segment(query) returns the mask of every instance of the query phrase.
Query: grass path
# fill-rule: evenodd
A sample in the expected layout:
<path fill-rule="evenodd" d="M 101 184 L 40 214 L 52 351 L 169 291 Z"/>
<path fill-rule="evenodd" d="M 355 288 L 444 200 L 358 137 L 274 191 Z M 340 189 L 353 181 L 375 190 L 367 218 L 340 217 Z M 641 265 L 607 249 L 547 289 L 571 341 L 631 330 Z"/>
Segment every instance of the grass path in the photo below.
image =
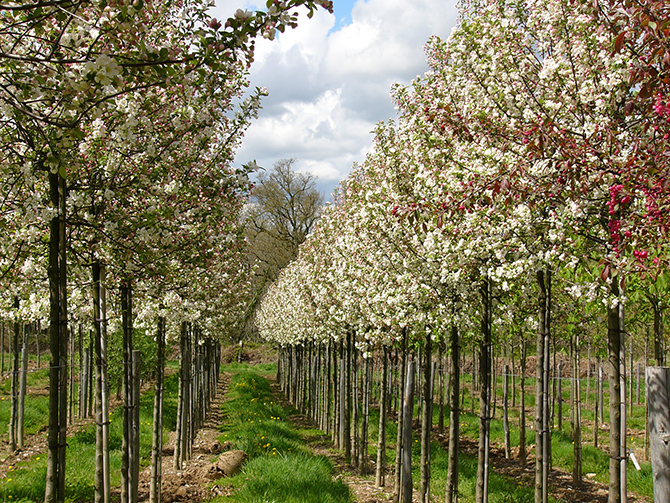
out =
<path fill-rule="evenodd" d="M 245 451 L 250 459 L 238 475 L 216 482 L 222 495 L 213 499 L 211 503 L 229 502 L 246 503 L 350 503 L 352 499 L 350 490 L 342 480 L 333 478 L 334 465 L 327 457 L 315 455 L 312 451 L 303 431 L 291 420 L 296 411 L 282 403 L 272 388 L 269 380 L 257 370 L 241 367 L 226 369 L 232 373 L 232 377 L 226 400 L 223 406 L 222 440 L 229 442 L 231 448 Z"/>

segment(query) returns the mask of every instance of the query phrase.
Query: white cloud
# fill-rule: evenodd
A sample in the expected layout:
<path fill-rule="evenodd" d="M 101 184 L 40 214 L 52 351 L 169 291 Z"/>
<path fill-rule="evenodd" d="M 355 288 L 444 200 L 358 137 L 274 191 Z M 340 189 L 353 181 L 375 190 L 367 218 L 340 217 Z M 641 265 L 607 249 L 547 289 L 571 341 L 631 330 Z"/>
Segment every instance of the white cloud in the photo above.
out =
<path fill-rule="evenodd" d="M 376 123 L 394 116 L 394 107 L 389 97 L 390 86 L 396 82 L 406 84 L 427 70 L 423 46 L 432 34 L 447 37 L 456 19 L 455 0 L 358 0 L 353 7 L 350 23 L 336 28 L 334 16 L 320 10 L 312 19 L 307 19 L 302 8 L 298 28 L 282 34 L 274 41 L 259 40 L 255 61 L 250 74 L 251 85 L 268 87 L 270 94 L 264 101 L 260 117 L 250 128 L 237 157 L 240 164 L 256 157 L 261 165 L 270 166 L 278 159 L 294 157 L 298 159 L 297 168 L 319 175 L 328 194 L 337 180 L 344 178 L 355 161 L 361 162 L 372 145 L 373 137 L 371 133 Z M 254 3 L 231 0 L 217 0 L 216 16 L 225 18 L 238 8 L 254 8 Z"/>

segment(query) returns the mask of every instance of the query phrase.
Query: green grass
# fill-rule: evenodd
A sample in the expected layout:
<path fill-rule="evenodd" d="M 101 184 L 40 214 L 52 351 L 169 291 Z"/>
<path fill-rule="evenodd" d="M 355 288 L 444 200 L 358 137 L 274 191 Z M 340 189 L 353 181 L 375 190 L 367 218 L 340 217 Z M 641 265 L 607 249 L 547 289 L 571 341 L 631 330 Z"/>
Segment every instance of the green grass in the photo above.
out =
<path fill-rule="evenodd" d="M 215 498 L 212 502 L 260 503 L 264 502 L 309 503 L 346 503 L 352 501 L 349 489 L 343 482 L 332 480 L 333 466 L 329 459 L 312 455 L 301 434 L 288 419 L 295 411 L 280 404 L 274 395 L 268 381 L 247 366 L 231 366 L 225 368 L 235 371 L 228 394 L 229 399 L 223 406 L 225 418 L 222 428 L 222 440 L 231 442 L 234 449 L 244 450 L 250 458 L 241 473 L 230 479 L 223 479 L 218 482 L 235 489 L 233 497 Z"/>
<path fill-rule="evenodd" d="M 95 447 L 95 424 L 88 424 L 78 430 L 76 434 L 68 440 L 66 467 L 66 502 L 89 502 L 94 500 Z M 0 503 L 21 501 L 28 502 L 41 502 L 44 498 L 46 471 L 46 453 L 26 460 L 11 468 L 6 478 L 0 480 Z M 140 447 L 141 465 L 146 466 L 150 460 L 152 435 L 154 389 L 140 397 Z M 122 431 L 122 408 L 118 407 L 110 416 L 110 469 L 112 486 L 118 486 L 120 482 Z M 28 424 L 37 430 L 45 428 L 48 421 L 48 397 L 44 396 L 27 397 L 26 418 L 27 433 L 31 433 Z M 177 398 L 178 376 L 174 374 L 166 379 L 164 407 L 164 437 L 167 438 L 167 432 L 175 429 L 177 410 Z M 6 413 L 9 418 L 9 399 L 0 401 L 0 422 Z M 29 417 L 35 416 L 32 423 L 27 422 Z"/>

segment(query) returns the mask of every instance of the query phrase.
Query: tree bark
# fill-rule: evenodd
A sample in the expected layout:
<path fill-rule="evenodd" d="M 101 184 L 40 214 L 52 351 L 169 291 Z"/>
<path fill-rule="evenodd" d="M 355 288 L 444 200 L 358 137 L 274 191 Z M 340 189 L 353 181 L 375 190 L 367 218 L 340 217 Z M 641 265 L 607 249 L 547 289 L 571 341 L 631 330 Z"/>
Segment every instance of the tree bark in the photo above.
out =
<path fill-rule="evenodd" d="M 504 369 L 503 384 L 503 420 L 504 442 L 505 459 L 511 459 L 511 444 L 509 420 L 509 395 L 510 373 L 510 369 L 509 365 L 505 365 Z"/>
<path fill-rule="evenodd" d="M 492 299 L 490 282 L 487 277 L 482 283 L 480 290 L 482 302 L 481 338 L 479 351 L 480 383 L 480 410 L 479 433 L 478 461 L 475 499 L 476 503 L 484 503 L 488 502 L 489 468 L 490 424 L 491 416 L 491 323 Z"/>
<path fill-rule="evenodd" d="M 625 400 L 622 395 L 625 391 L 625 386 L 620 385 L 622 381 L 621 368 L 626 363 L 622 361 L 623 344 L 622 305 L 618 302 L 608 305 L 608 340 L 610 409 L 610 440 L 609 444 L 610 456 L 609 472 L 610 478 L 608 503 L 623 503 L 626 499 L 625 491 L 622 491 L 622 486 L 625 482 L 625 473 L 622 478 L 622 473 L 625 468 L 625 456 L 622 456 L 622 450 L 625 446 L 625 435 L 622 439 L 622 427 L 625 423 Z M 619 287 L 619 277 L 614 277 L 611 284 L 611 296 L 618 300 L 620 292 Z"/>
<path fill-rule="evenodd" d="M 45 503 L 64 503 L 67 417 L 67 285 L 66 277 L 65 208 L 66 188 L 65 181 L 58 173 L 49 173 L 49 190 L 51 206 L 55 213 L 50 223 L 47 272 L 49 284 L 49 298 L 50 306 L 49 325 L 51 357 L 49 376 L 49 398 L 48 447 L 45 492 Z"/>
<path fill-rule="evenodd" d="M 545 272 L 541 270 L 537 272 L 538 296 L 538 314 L 539 326 L 537 339 L 536 390 L 535 420 L 536 440 L 535 487 L 535 503 L 547 503 L 548 479 L 548 447 L 549 393 L 548 373 L 549 363 L 549 349 L 548 344 L 549 338 L 548 299 L 547 284 L 550 278 L 545 278 Z"/>
<path fill-rule="evenodd" d="M 414 395 L 413 397 L 415 370 L 415 362 L 411 361 L 407 367 L 407 371 L 403 404 L 403 415 L 404 419 L 402 427 L 402 471 L 401 480 L 402 494 L 401 503 L 412 503 L 413 484 L 412 481 L 412 426 Z"/>
<path fill-rule="evenodd" d="M 382 352 L 382 360 L 381 391 L 379 403 L 380 407 L 379 428 L 377 447 L 377 457 L 375 482 L 377 487 L 383 487 L 385 484 L 386 458 L 386 432 L 387 410 L 388 401 L 387 397 L 388 391 L 388 347 L 383 345 Z"/>
<path fill-rule="evenodd" d="M 445 503 L 456 503 L 458 499 L 458 482 L 459 442 L 460 410 L 459 406 L 460 378 L 460 347 L 458 330 L 456 325 L 452 325 L 451 330 L 450 346 L 451 352 L 450 356 L 451 360 L 451 376 L 452 382 L 450 402 L 450 410 L 448 464 L 446 492 Z"/>
<path fill-rule="evenodd" d="M 14 298 L 14 306 L 17 318 L 14 323 L 14 330 L 12 348 L 12 357 L 13 363 L 12 367 L 11 388 L 11 411 L 9 429 L 10 449 L 13 453 L 17 449 L 18 443 L 18 427 L 19 405 L 19 388 L 20 366 L 19 340 L 20 334 L 20 325 L 18 317 L 20 304 L 18 296 Z"/>
<path fill-rule="evenodd" d="M 420 484 L 419 501 L 422 503 L 429 503 L 430 495 L 431 458 L 430 453 L 430 445 L 432 425 L 433 399 L 433 384 L 434 372 L 432 358 L 432 338 L 430 330 L 426 330 L 426 334 L 424 348 L 424 360 L 423 391 L 422 395 L 423 399 L 423 405 L 421 422 L 422 426 L 421 435 L 421 453 Z"/>
<path fill-rule="evenodd" d="M 519 461 L 521 465 L 525 467 L 527 460 L 527 452 L 526 448 L 527 444 L 526 439 L 526 413 L 525 402 L 526 398 L 525 381 L 527 358 L 527 354 L 526 343 L 523 339 L 523 334 L 521 334 L 520 355 L 520 367 L 521 371 L 520 380 L 520 393 L 519 416 Z"/>
<path fill-rule="evenodd" d="M 24 324 L 23 329 L 23 340 L 21 352 L 21 368 L 19 392 L 19 400 L 18 413 L 17 430 L 16 434 L 17 438 L 17 447 L 22 450 L 24 446 L 24 436 L 25 430 L 24 426 L 25 412 L 26 384 L 28 368 L 28 328 Z"/>
<path fill-rule="evenodd" d="M 401 363 L 398 372 L 398 389 L 397 391 L 400 402 L 398 408 L 396 448 L 394 495 L 394 503 L 398 503 L 401 497 L 402 489 L 402 442 L 404 425 L 408 420 L 411 426 L 412 416 L 412 412 L 408 417 L 404 416 L 404 407 L 402 401 L 404 399 L 405 385 L 405 376 L 408 372 L 407 365 L 407 327 L 402 329 L 401 356 Z"/>
<path fill-rule="evenodd" d="M 150 496 L 150 503 L 159 503 L 161 499 L 162 459 L 162 451 L 163 441 L 162 437 L 163 427 L 162 414 L 163 416 L 163 397 L 165 353 L 165 318 L 160 317 L 158 321 L 157 334 L 157 358 L 155 371 L 156 375 L 155 393 L 153 419 L 152 452 Z"/>
<path fill-rule="evenodd" d="M 581 391 L 579 377 L 580 364 L 579 351 L 579 334 L 575 332 L 574 336 L 573 351 L 574 355 L 573 362 L 573 394 L 572 392 L 573 402 L 571 406 L 574 412 L 572 429 L 573 443 L 573 484 L 581 485 L 582 479 L 582 450 L 581 427 Z"/>

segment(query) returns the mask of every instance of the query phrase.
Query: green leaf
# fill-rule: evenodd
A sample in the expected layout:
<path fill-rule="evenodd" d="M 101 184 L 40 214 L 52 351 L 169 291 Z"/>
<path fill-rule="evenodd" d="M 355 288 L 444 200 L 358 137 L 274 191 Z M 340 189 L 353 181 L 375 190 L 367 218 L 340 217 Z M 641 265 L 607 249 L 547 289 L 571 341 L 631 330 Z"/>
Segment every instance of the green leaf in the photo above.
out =
<path fill-rule="evenodd" d="M 65 165 L 61 164 L 59 167 L 58 171 L 60 176 L 65 179 L 67 178 L 67 174 Z"/>
<path fill-rule="evenodd" d="M 160 49 L 159 54 L 160 59 L 164 59 L 163 60 L 168 58 L 169 52 L 168 48 L 167 48 L 164 47 Z"/>

